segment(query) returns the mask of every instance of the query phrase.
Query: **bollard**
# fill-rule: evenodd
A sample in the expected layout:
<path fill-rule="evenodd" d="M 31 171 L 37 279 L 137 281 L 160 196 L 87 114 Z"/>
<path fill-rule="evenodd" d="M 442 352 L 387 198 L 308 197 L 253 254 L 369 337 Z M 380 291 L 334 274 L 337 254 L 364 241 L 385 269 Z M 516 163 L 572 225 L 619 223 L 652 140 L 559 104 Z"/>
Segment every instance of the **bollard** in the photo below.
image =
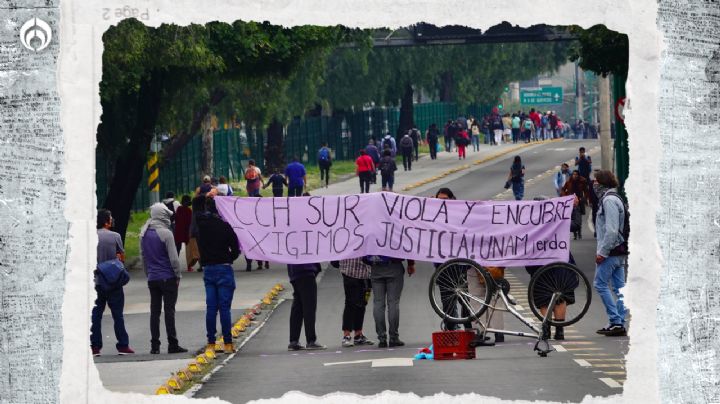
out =
<path fill-rule="evenodd" d="M 196 362 L 191 362 L 188 366 L 188 370 L 192 373 L 194 374 L 199 373 L 202 371 L 202 365 Z"/>
<path fill-rule="evenodd" d="M 183 382 L 179 377 L 175 376 L 173 376 L 166 382 L 166 386 L 167 385 L 172 388 L 172 389 L 177 390 L 181 389 L 184 383 Z"/>
<path fill-rule="evenodd" d="M 209 359 L 213 360 L 217 357 L 215 352 L 214 349 L 210 350 L 211 349 L 207 349 L 204 353 Z"/>
<path fill-rule="evenodd" d="M 172 393 L 172 388 L 166 385 L 162 385 L 156 390 L 155 394 L 158 395 L 167 395 Z"/>
<path fill-rule="evenodd" d="M 177 374 L 177 375 L 181 380 L 186 381 L 190 381 L 192 378 L 192 372 L 187 368 L 180 370 Z"/>

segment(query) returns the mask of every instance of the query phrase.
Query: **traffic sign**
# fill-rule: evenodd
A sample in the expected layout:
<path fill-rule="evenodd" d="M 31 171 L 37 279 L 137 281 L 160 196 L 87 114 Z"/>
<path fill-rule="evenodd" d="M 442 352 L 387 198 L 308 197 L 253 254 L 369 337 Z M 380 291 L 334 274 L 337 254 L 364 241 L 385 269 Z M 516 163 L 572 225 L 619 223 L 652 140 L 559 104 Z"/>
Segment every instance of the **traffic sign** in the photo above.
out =
<path fill-rule="evenodd" d="M 538 87 L 534 88 L 520 88 L 520 99 L 521 105 L 535 105 L 558 104 L 562 104 L 563 100 L 563 91 L 562 87 Z"/>

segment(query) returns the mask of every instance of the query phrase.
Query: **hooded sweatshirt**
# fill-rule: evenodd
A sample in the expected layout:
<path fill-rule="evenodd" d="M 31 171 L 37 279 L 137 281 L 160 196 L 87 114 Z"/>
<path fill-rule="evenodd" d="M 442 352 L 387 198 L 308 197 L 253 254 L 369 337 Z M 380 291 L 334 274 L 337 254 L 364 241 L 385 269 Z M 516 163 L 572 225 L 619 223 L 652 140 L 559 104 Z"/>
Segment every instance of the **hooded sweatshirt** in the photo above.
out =
<path fill-rule="evenodd" d="M 181 278 L 180 268 L 180 264 L 171 227 L 171 222 L 172 212 L 162 203 L 156 203 L 150 207 L 150 218 L 145 224 L 141 230 L 140 235 L 140 250 L 143 260 L 144 268 L 148 281 L 153 281 L 164 280 L 174 278 Z"/>

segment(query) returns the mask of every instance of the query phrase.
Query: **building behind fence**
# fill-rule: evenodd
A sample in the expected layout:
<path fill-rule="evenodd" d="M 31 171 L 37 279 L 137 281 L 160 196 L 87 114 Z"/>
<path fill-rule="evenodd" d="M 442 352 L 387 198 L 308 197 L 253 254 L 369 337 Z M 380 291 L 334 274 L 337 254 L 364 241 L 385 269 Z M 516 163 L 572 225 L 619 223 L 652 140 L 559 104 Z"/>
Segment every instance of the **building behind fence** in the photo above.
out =
<path fill-rule="evenodd" d="M 325 141 L 333 151 L 335 160 L 354 160 L 361 148 L 365 147 L 372 136 L 379 140 L 388 132 L 395 136 L 399 125 L 399 108 L 375 108 L 343 115 L 300 118 L 294 119 L 285 129 L 284 151 L 286 162 L 295 156 L 308 165 L 317 165 L 317 151 Z M 265 138 L 264 130 L 244 127 L 216 130 L 213 135 L 214 177 L 224 176 L 230 179 L 241 179 L 249 159 L 254 159 L 262 170 L 264 163 Z M 190 193 L 199 185 L 202 174 L 202 137 L 198 135 L 192 138 L 172 160 L 160 162 L 160 199 L 170 190 L 179 195 Z M 414 121 L 423 134 L 431 123 L 436 123 L 441 131 L 445 121 L 459 117 L 457 105 L 453 103 L 434 102 L 414 105 Z M 108 189 L 111 175 L 107 162 L 100 153 L 96 153 L 96 192 L 99 206 L 103 205 Z M 148 175 L 146 167 L 133 204 L 133 210 L 143 210 L 149 206 Z M 489 112 L 490 106 L 474 106 L 467 107 L 465 115 L 478 117 Z"/>

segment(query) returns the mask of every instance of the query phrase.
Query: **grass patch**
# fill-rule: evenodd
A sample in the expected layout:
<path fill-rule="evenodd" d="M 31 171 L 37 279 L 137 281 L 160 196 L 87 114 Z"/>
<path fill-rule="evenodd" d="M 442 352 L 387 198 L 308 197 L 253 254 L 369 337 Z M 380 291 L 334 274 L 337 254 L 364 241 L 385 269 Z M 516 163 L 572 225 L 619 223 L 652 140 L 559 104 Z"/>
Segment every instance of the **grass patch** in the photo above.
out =
<path fill-rule="evenodd" d="M 355 171 L 355 165 L 354 161 L 335 161 L 330 169 L 330 183 L 334 183 L 348 175 L 354 175 Z M 321 184 L 319 167 L 315 165 L 310 166 L 306 164 L 307 186 L 307 190 L 312 193 L 313 190 L 320 188 L 325 183 Z M 232 181 L 231 185 L 233 188 L 235 196 L 246 196 L 245 187 L 245 181 Z M 269 187 L 265 189 L 261 189 L 261 195 L 264 197 L 272 197 L 272 189 Z M 271 174 L 269 173 L 263 173 L 263 178 L 266 182 Z M 287 188 L 284 188 L 284 195 L 287 195 Z"/>
<path fill-rule="evenodd" d="M 126 262 L 133 258 L 139 258 L 139 236 L 140 230 L 144 224 L 149 218 L 149 211 L 140 211 L 131 213 L 125 238 L 125 246 Z"/>

